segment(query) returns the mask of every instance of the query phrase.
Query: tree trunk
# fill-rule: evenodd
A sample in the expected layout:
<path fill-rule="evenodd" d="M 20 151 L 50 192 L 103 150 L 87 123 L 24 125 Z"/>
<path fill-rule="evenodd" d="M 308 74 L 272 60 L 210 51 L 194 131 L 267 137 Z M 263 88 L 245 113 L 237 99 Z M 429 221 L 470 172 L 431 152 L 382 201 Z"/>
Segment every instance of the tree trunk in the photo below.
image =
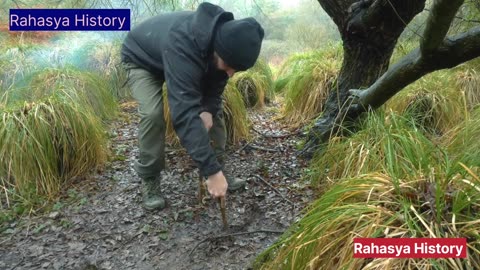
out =
<path fill-rule="evenodd" d="M 365 88 L 375 82 L 378 77 L 385 72 L 388 67 L 389 60 L 392 54 L 395 43 L 394 41 L 384 41 L 384 46 L 376 48 L 357 39 L 352 38 L 344 41 L 344 56 L 342 66 L 335 87 L 326 101 L 324 110 L 321 118 L 317 119 L 313 129 L 309 132 L 314 132 L 315 138 L 319 138 L 323 141 L 327 141 L 332 132 L 337 132 L 346 115 L 340 112 L 347 112 L 349 107 L 347 100 L 349 95 L 348 90 L 358 87 Z M 354 117 L 354 115 L 347 115 L 348 119 Z"/>
<path fill-rule="evenodd" d="M 312 154 L 321 143 L 327 142 L 332 135 L 340 131 L 342 126 L 358 117 L 361 111 L 350 109 L 349 89 L 369 88 L 388 68 L 390 59 L 398 39 L 408 23 L 419 13 L 423 10 L 426 0 L 352 0 L 348 1 L 336 0 L 319 0 L 319 2 L 336 24 L 342 36 L 344 57 L 341 69 L 337 79 L 337 83 L 326 102 L 323 114 L 317 119 L 307 135 L 307 142 L 303 152 L 308 155 Z"/>

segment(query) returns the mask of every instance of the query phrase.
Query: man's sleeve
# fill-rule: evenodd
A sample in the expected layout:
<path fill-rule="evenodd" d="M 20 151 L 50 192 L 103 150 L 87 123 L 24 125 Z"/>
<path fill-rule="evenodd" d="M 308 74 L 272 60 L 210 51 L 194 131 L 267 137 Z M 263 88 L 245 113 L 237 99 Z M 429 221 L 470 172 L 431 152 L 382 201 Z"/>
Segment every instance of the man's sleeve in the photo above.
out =
<path fill-rule="evenodd" d="M 221 112 L 223 108 L 223 102 L 222 95 L 228 80 L 228 76 L 223 71 L 222 74 L 218 74 L 213 78 L 209 82 L 207 85 L 207 89 L 205 89 L 205 93 L 203 99 L 203 111 L 209 112 L 214 116 Z"/>
<path fill-rule="evenodd" d="M 202 110 L 202 94 L 200 86 L 200 82 L 202 74 L 202 68 L 181 51 L 174 48 L 170 48 L 164 51 L 164 68 L 165 76 L 168 92 L 168 99 L 171 117 L 175 131 L 180 139 L 181 144 L 185 147 L 188 153 L 200 169 L 201 174 L 207 177 L 216 173 L 222 169 L 217 160 L 213 150 L 210 145 L 208 134 L 199 115 Z"/>

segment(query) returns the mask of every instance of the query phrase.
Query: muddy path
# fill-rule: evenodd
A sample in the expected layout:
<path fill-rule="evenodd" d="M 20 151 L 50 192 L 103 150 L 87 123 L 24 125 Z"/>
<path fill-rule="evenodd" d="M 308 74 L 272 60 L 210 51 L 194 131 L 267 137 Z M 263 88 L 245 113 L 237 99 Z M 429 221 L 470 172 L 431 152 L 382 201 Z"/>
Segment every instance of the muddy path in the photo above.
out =
<path fill-rule="evenodd" d="M 127 104 L 122 107 L 123 114 L 120 121 L 115 122 L 112 132 L 112 147 L 116 158 L 101 172 L 87 179 L 79 179 L 50 212 L 40 216 L 23 218 L 9 224 L 9 229 L 0 234 L 0 269 L 248 269 L 256 255 L 273 243 L 288 226 L 298 218 L 300 211 L 312 197 L 312 192 L 298 180 L 306 163 L 297 157 L 296 144 L 299 138 L 295 136 L 281 136 L 288 133 L 273 117 L 272 107 L 260 112 L 249 112 L 254 125 L 251 142 L 229 147 L 227 163 L 235 175 L 248 179 L 246 190 L 230 193 L 227 198 L 227 215 L 230 228 L 223 230 L 219 207 L 216 201 L 209 200 L 203 205 L 198 204 L 198 174 L 190 159 L 181 148 L 167 147 L 167 176 L 169 181 L 162 185 L 169 205 L 164 211 L 148 212 L 141 208 L 140 180 L 132 169 L 132 165 L 138 152 L 136 146 L 136 129 L 138 121 L 133 104 Z M 243 232 L 255 232 L 231 236 L 217 237 Z"/>

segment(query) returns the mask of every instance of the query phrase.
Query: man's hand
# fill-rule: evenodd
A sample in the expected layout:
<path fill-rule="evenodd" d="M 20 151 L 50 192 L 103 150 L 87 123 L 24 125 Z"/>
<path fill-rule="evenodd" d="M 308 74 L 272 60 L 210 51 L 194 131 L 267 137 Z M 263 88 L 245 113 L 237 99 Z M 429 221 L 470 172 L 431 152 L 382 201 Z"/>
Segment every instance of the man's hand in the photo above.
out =
<path fill-rule="evenodd" d="M 209 176 L 206 182 L 207 186 L 207 188 L 212 197 L 217 198 L 223 197 L 227 194 L 226 193 L 228 186 L 228 184 L 224 175 L 222 171 L 219 171 L 219 172 L 213 175 Z"/>
<path fill-rule="evenodd" d="M 200 117 L 202 120 L 204 125 L 208 132 L 210 130 L 213 125 L 213 117 L 211 113 L 207 112 L 202 112 L 201 114 L 200 112 Z"/>

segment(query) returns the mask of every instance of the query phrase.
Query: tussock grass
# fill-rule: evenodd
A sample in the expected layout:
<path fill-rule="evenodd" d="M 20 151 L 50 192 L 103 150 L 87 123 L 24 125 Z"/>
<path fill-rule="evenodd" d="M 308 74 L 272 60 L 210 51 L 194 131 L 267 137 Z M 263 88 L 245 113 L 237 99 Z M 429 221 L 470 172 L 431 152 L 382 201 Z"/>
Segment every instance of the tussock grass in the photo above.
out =
<path fill-rule="evenodd" d="M 257 269 L 478 269 L 480 265 L 480 237 L 478 230 L 479 222 L 475 215 L 480 209 L 480 181 L 478 175 L 467 167 L 454 173 L 450 171 L 449 164 L 445 162 L 432 167 L 427 171 L 419 172 L 415 175 L 399 178 L 380 173 L 372 173 L 344 180 L 330 189 L 309 208 L 304 218 L 296 224 L 274 245 L 257 258 Z M 450 259 L 353 259 L 353 239 L 357 237 L 394 238 L 427 237 L 425 238 L 464 237 L 468 239 L 467 259 L 458 260 Z"/>
<path fill-rule="evenodd" d="M 321 195 L 305 212 L 305 216 L 295 224 L 272 246 L 256 258 L 256 269 L 476 269 L 480 267 L 480 235 L 478 231 L 479 221 L 476 215 L 480 209 L 480 183 L 478 161 L 478 138 L 480 127 L 477 115 L 472 115 L 467 124 L 461 123 L 456 133 L 451 132 L 442 144 L 432 142 L 412 120 L 390 112 L 386 113 L 368 113 L 362 124 L 361 131 L 349 137 L 332 141 L 328 147 L 312 161 L 310 179 L 321 189 Z M 464 237 L 468 239 L 468 258 L 464 260 L 434 259 L 353 259 L 353 239 L 357 237 L 389 238 L 450 237 Z"/>
<path fill-rule="evenodd" d="M 12 91 L 14 98 L 5 102 L 9 103 L 13 103 L 17 100 L 23 101 L 24 100 L 33 102 L 39 99 L 53 95 L 61 95 L 66 96 L 74 102 L 93 109 L 96 114 L 103 119 L 112 119 L 116 114 L 118 103 L 116 98 L 112 91 L 110 83 L 106 80 L 98 75 L 91 72 L 82 71 L 72 68 L 63 68 L 61 69 L 49 68 L 33 74 L 30 80 L 29 86 L 21 89 Z"/>
<path fill-rule="evenodd" d="M 231 144 L 235 144 L 248 138 L 249 132 L 250 121 L 247 114 L 247 110 L 242 96 L 235 86 L 234 81 L 229 81 L 225 89 L 223 96 L 224 116 L 227 135 L 227 143 Z M 167 98 L 167 91 L 165 85 L 163 90 L 164 102 L 164 115 L 166 123 L 166 141 L 170 144 L 175 145 L 179 145 L 179 140 L 175 133 L 171 120 Z"/>
<path fill-rule="evenodd" d="M 480 209 L 480 142 L 480 111 L 478 107 L 475 70 L 460 67 L 454 70 L 436 72 L 418 81 L 401 92 L 386 104 L 384 111 L 369 114 L 361 122 L 360 131 L 347 138 L 336 138 L 317 155 L 312 162 L 309 178 L 318 188 L 320 197 L 305 211 L 305 216 L 291 227 L 277 242 L 257 257 L 255 269 L 480 269 L 480 241 L 478 213 Z M 357 237 L 392 238 L 428 238 L 465 237 L 468 243 L 467 259 L 353 259 L 353 239 Z M 399 55 L 409 51 L 407 46 L 398 50 Z M 289 84 L 288 80 L 284 85 L 284 89 Z"/>
<path fill-rule="evenodd" d="M 466 105 L 468 110 L 472 110 L 473 109 L 480 104 L 480 74 L 474 69 L 466 68 L 468 69 L 458 71 L 456 75 L 456 81 L 458 86 L 462 91 L 465 98 Z"/>
<path fill-rule="evenodd" d="M 0 129 L 0 183 L 1 187 L 0 204 L 2 208 L 18 208 L 26 210 L 35 209 L 47 201 L 54 201 L 61 190 L 65 188 L 67 182 L 73 178 L 82 177 L 104 162 L 106 158 L 106 134 L 103 120 L 113 119 L 117 112 L 117 101 L 108 80 L 92 72 L 82 71 L 72 67 L 38 69 L 41 65 L 37 63 L 28 63 L 33 57 L 27 57 L 30 48 L 23 49 L 11 48 L 3 59 L 8 67 L 4 75 L 8 78 L 2 86 L 4 90 L 0 95 L 0 112 L 1 116 Z M 9 65 L 13 61 L 16 65 Z M 15 211 L 19 214 L 23 211 Z"/>
<path fill-rule="evenodd" d="M 244 100 L 247 108 L 262 108 L 265 104 L 265 102 L 271 101 L 274 97 L 274 90 L 273 77 L 272 72 L 267 62 L 262 60 L 258 60 L 254 66 L 250 69 L 246 71 L 237 73 L 232 79 L 234 84 L 240 93 L 241 93 Z"/>
<path fill-rule="evenodd" d="M 460 160 L 470 166 L 480 167 L 480 127 L 480 106 L 470 113 L 465 121 L 461 122 L 441 139 L 441 144 L 446 147 L 449 154 L 456 160 Z"/>
<path fill-rule="evenodd" d="M 224 99 L 224 116 L 228 139 L 227 143 L 235 144 L 249 137 L 249 133 L 250 121 L 248 117 L 246 108 L 242 96 L 232 83 L 229 83 L 225 89 L 223 97 Z"/>
<path fill-rule="evenodd" d="M 297 127 L 303 125 L 321 113 L 323 109 L 323 105 L 335 83 L 336 79 L 341 63 L 341 52 L 340 47 L 332 46 L 320 51 L 295 55 L 290 58 L 284 63 L 277 76 L 276 91 L 283 92 L 285 104 L 282 109 L 281 118 L 293 127 Z"/>
<path fill-rule="evenodd" d="M 422 78 L 416 82 L 410 85 L 385 104 L 386 108 L 401 113 L 407 117 L 412 118 L 417 125 L 429 133 L 439 135 L 443 134 L 452 128 L 464 119 L 466 111 L 464 98 L 456 85 L 455 80 L 450 71 L 438 71 Z"/>
<path fill-rule="evenodd" d="M 371 172 L 381 172 L 386 174 L 403 176 L 415 174 L 419 171 L 427 170 L 430 165 L 438 163 L 443 157 L 442 151 L 432 142 L 408 119 L 393 113 L 386 114 L 381 112 L 370 112 L 366 118 L 362 120 L 360 131 L 347 138 L 338 138 L 326 146 L 325 150 L 317 155 L 312 161 L 310 177 L 313 183 L 317 184 L 321 189 L 337 182 L 341 179 L 354 177 Z"/>
<path fill-rule="evenodd" d="M 1 111 L 0 126 L 0 184 L 3 195 L 0 205 L 9 207 L 12 201 L 20 201 L 30 208 L 43 200 L 53 200 L 65 184 L 71 179 L 79 176 L 83 176 L 104 162 L 106 157 L 106 141 L 105 134 L 102 124 L 94 112 L 66 96 L 57 95 L 35 102 L 26 102 L 19 108 Z"/>

